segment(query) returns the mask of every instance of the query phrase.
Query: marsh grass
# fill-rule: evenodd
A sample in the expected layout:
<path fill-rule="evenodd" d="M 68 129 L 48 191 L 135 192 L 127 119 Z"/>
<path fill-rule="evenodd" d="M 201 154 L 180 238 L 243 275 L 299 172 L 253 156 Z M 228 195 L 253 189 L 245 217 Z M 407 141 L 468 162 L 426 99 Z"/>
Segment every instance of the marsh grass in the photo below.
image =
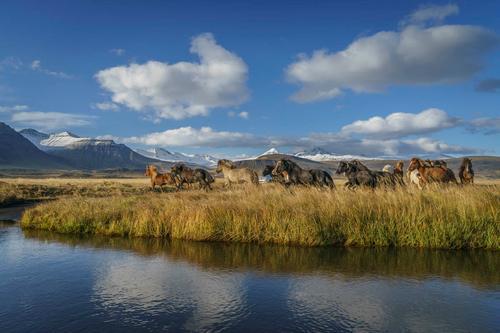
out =
<path fill-rule="evenodd" d="M 191 191 L 176 193 L 149 193 L 137 195 L 114 195 L 103 198 L 68 197 L 39 205 L 26 211 L 20 225 L 26 229 L 42 229 L 61 233 L 110 235 L 117 236 L 159 237 L 203 241 L 219 241 L 286 244 L 308 246 L 340 245 L 347 246 L 384 246 L 440 248 L 477 248 L 500 249 L 500 186 L 482 186 L 431 188 L 423 191 L 407 188 L 388 190 L 329 191 L 312 188 L 297 188 L 286 190 L 279 186 L 268 185 L 257 188 L 243 187 L 209 192 Z"/>
<path fill-rule="evenodd" d="M 0 180 L 0 208 L 11 205 L 57 198 L 58 197 L 104 197 L 116 195 L 128 195 L 146 193 L 149 189 L 143 184 L 139 184 L 124 182 L 102 181 L 77 181 L 73 180 L 70 182 L 52 181 L 50 180 L 33 182 L 27 182 L 23 180 L 22 182 L 17 181 L 5 182 Z"/>

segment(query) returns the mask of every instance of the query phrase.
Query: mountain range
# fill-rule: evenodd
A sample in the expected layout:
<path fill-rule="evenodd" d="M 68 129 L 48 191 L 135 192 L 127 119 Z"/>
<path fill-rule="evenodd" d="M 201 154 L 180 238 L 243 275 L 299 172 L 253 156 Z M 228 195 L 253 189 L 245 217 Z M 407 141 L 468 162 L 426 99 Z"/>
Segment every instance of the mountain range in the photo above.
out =
<path fill-rule="evenodd" d="M 147 164 L 155 164 L 167 170 L 174 163 L 182 162 L 192 166 L 212 168 L 216 165 L 218 158 L 207 154 L 189 154 L 178 152 L 173 152 L 159 147 L 146 150 L 142 149 L 133 150 L 125 145 L 109 140 L 81 137 L 73 133 L 66 131 L 58 133 L 47 134 L 33 129 L 24 129 L 17 132 L 9 126 L 0 122 L 0 169 L 76 170 L 102 170 L 106 169 L 142 171 Z M 323 149 L 317 148 L 292 154 L 284 154 L 274 147 L 257 156 L 241 160 L 234 160 L 237 165 L 248 167 L 259 171 L 283 158 L 291 159 L 305 168 L 317 168 L 331 171 L 335 169 L 338 161 L 342 160 L 361 159 L 371 168 L 380 170 L 385 164 L 394 162 L 395 157 L 380 158 L 352 155 L 342 155 L 334 154 Z M 484 177 L 500 178 L 500 157 L 479 156 L 473 158 L 474 165 L 480 167 Z M 448 164 L 456 169 L 461 159 L 445 155 L 438 158 L 448 159 Z M 424 158 L 436 158 L 436 156 L 420 156 Z"/>

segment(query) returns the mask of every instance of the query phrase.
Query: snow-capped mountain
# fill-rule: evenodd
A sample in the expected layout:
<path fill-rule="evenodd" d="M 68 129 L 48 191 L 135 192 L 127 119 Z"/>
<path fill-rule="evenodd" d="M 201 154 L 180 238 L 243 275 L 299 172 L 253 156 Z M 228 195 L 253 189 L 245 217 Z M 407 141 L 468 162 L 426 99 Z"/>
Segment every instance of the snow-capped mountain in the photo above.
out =
<path fill-rule="evenodd" d="M 73 145 L 77 143 L 81 144 L 96 145 L 108 145 L 115 143 L 111 140 L 105 140 L 95 139 L 87 137 L 81 137 L 73 133 L 66 131 L 58 133 L 48 134 L 43 133 L 33 129 L 22 129 L 19 133 L 29 140 L 34 144 L 40 149 L 45 151 L 55 149 L 68 148 Z"/>
<path fill-rule="evenodd" d="M 350 160 L 354 159 L 363 160 L 375 160 L 380 158 L 372 157 L 368 157 L 360 155 L 352 155 L 348 154 L 344 155 L 334 154 L 327 151 L 321 148 L 313 148 L 313 149 L 306 151 L 301 152 L 294 154 L 294 156 L 315 161 L 327 161 Z"/>
<path fill-rule="evenodd" d="M 263 156 L 276 154 L 280 154 L 280 153 L 277 149 L 273 147 L 274 148 L 271 148 L 260 155 L 257 157 Z"/>
<path fill-rule="evenodd" d="M 173 162 L 181 162 L 206 166 L 213 166 L 217 164 L 218 159 L 210 155 L 206 154 L 189 154 L 177 152 L 171 152 L 167 150 L 160 148 L 153 148 L 148 150 L 138 149 L 137 148 L 136 152 L 146 157 L 157 159 L 162 161 Z"/>

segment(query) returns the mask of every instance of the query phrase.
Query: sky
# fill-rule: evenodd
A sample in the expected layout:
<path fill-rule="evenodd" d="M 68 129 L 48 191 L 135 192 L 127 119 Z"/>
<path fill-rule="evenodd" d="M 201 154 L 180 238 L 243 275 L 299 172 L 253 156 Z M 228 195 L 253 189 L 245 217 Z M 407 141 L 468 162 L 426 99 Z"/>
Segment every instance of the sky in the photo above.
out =
<path fill-rule="evenodd" d="M 110 138 L 135 148 L 163 147 L 174 151 L 208 153 L 229 156 L 253 155 L 273 147 L 284 152 L 298 152 L 318 147 L 333 153 L 373 156 L 402 156 L 435 154 L 462 155 L 500 155 L 500 1 L 494 1 L 313 1 L 24 1 L 6 1 L 0 2 L 0 119 L 16 129 L 33 128 L 49 133 L 68 130 L 82 136 Z"/>

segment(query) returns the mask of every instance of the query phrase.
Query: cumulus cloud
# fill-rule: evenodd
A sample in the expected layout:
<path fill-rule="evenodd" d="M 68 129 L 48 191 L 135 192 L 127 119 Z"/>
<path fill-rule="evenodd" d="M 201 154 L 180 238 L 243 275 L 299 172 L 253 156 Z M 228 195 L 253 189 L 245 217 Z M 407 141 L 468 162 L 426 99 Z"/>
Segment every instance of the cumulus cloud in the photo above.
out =
<path fill-rule="evenodd" d="M 28 112 L 23 111 L 21 112 L 12 113 L 11 121 L 26 126 L 35 127 L 44 130 L 65 129 L 69 127 L 81 127 L 90 125 L 95 117 L 85 115 L 54 112 L 34 112 L 36 111 Z"/>
<path fill-rule="evenodd" d="M 468 79 L 482 68 L 484 56 L 498 44 L 499 38 L 492 32 L 479 26 L 459 25 L 444 25 L 429 27 L 412 24 L 403 27 L 401 31 L 383 31 L 367 37 L 360 38 L 352 42 L 345 50 L 330 53 L 324 50 L 314 51 L 311 56 L 303 55 L 295 62 L 288 66 L 285 73 L 288 80 L 301 86 L 300 90 L 291 97 L 298 102 L 308 102 L 329 99 L 336 97 L 346 90 L 365 93 L 370 92 L 379 92 L 392 85 L 404 85 L 450 83 Z M 416 16 L 419 20 L 432 19 L 426 9 Z M 437 16 L 445 18 L 445 11 Z"/>
<path fill-rule="evenodd" d="M 172 64 L 156 61 L 152 61 L 142 64 L 131 64 L 127 66 L 119 66 L 99 71 L 95 76 L 102 88 L 111 93 L 112 101 L 139 112 L 153 112 L 153 117 L 160 118 L 181 119 L 190 117 L 207 115 L 212 108 L 234 106 L 239 105 L 247 99 L 249 94 L 246 85 L 248 68 L 244 61 L 238 56 L 219 45 L 211 34 L 202 34 L 192 40 L 190 51 L 199 56 L 200 62 L 180 62 Z"/>
<path fill-rule="evenodd" d="M 440 22 L 444 20 L 447 16 L 455 15 L 459 13 L 459 7 L 454 4 L 448 4 L 446 5 L 430 5 L 422 6 L 417 10 L 410 15 L 403 23 L 412 23 L 419 24 L 417 23 L 436 22 Z"/>
<path fill-rule="evenodd" d="M 131 137 L 121 140 L 127 143 L 135 143 L 154 146 L 173 146 L 196 147 L 256 147 L 268 145 L 272 140 L 247 133 L 223 131 L 217 131 L 209 127 L 202 127 L 199 129 L 188 126 L 175 129 L 171 129 L 161 132 L 156 132 L 137 137 Z"/>
<path fill-rule="evenodd" d="M 449 116 L 445 111 L 435 108 L 431 108 L 416 114 L 412 113 L 404 113 L 400 112 L 391 114 L 384 118 L 378 116 L 370 118 L 367 120 L 359 120 L 343 127 L 341 132 L 347 134 L 361 134 L 366 136 L 385 137 L 400 137 L 417 134 L 429 133 L 456 126 L 459 124 L 460 120 L 457 118 Z"/>
<path fill-rule="evenodd" d="M 31 62 L 30 68 L 33 70 L 47 75 L 65 79 L 69 79 L 73 77 L 63 72 L 59 72 L 46 69 L 47 68 L 42 67 L 41 62 L 40 60 L 35 60 Z"/>
<path fill-rule="evenodd" d="M 475 90 L 479 92 L 500 93 L 500 79 L 486 79 L 481 81 L 476 85 Z"/>

